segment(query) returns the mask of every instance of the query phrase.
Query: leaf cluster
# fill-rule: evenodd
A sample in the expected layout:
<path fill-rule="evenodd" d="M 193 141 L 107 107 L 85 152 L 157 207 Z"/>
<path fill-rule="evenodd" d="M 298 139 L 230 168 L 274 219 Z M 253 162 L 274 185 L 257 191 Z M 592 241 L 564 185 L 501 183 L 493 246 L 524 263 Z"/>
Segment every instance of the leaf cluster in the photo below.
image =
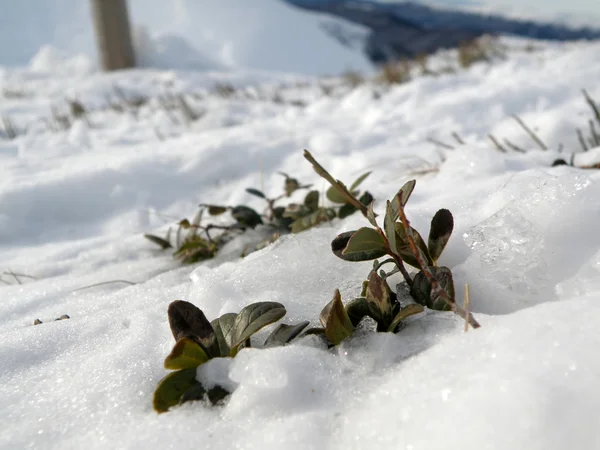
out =
<path fill-rule="evenodd" d="M 192 223 L 186 219 L 178 221 L 176 234 L 173 237 L 170 228 L 165 237 L 145 233 L 144 237 L 165 250 L 175 248 L 174 256 L 186 265 L 214 257 L 220 247 L 230 240 L 233 235 L 259 226 L 270 227 L 273 232 L 273 238 L 258 244 L 254 250 L 264 247 L 282 234 L 301 232 L 336 218 L 345 218 L 372 202 L 372 196 L 367 191 L 361 194 L 358 188 L 371 172 L 367 172 L 353 182 L 350 189 L 353 196 L 360 196 L 359 200 L 350 201 L 332 188 L 327 191 L 326 196 L 334 205 L 333 207 L 324 207 L 318 190 L 309 190 L 302 203 L 278 204 L 283 200 L 290 197 L 297 191 L 310 188 L 311 184 L 301 184 L 298 180 L 285 173 L 280 173 L 284 178 L 283 193 L 276 197 L 271 198 L 259 189 L 247 187 L 246 192 L 265 201 L 265 210 L 261 213 L 248 205 L 239 205 L 234 207 L 209 204 L 202 204 Z M 205 211 L 211 217 L 229 213 L 234 222 L 227 224 L 200 224 Z M 214 234 L 215 229 L 218 233 Z"/>
<path fill-rule="evenodd" d="M 266 326 L 275 323 L 286 314 L 286 309 L 278 302 L 261 302 L 250 304 L 237 313 L 227 313 L 209 322 L 202 310 L 191 303 L 177 299 L 169 305 L 168 314 L 170 327 L 176 343 L 164 362 L 165 368 L 174 371 L 161 380 L 154 394 L 153 405 L 156 412 L 166 412 L 170 407 L 190 401 L 208 399 L 212 404 L 216 404 L 231 393 L 219 385 L 207 390 L 196 378 L 196 368 L 214 358 L 225 357 L 235 357 L 242 348 L 253 347 L 252 336 Z M 303 322 L 296 325 L 280 324 L 266 339 L 263 346 L 270 347 L 287 344 L 297 337 L 310 322 Z"/>

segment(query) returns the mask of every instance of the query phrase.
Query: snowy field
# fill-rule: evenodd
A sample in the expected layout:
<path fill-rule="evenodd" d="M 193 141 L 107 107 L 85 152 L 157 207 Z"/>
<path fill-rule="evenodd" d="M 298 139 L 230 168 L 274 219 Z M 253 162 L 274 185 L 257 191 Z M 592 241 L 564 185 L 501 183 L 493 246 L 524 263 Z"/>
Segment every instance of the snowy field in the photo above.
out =
<path fill-rule="evenodd" d="M 9 117 L 15 128 L 28 130 L 13 140 L 0 140 L 0 318 L 0 448 L 355 449 L 600 449 L 597 421 L 600 404 L 598 345 L 600 317 L 600 172 L 550 164 L 581 150 L 575 129 L 587 130 L 592 115 L 580 89 L 600 100 L 600 43 L 536 44 L 537 51 L 524 51 L 525 42 L 505 40 L 512 49 L 508 59 L 437 77 L 420 77 L 392 88 L 368 82 L 352 89 L 345 81 L 258 71 L 194 72 L 143 70 L 106 75 L 95 72 L 86 57 L 63 59 L 48 47 L 39 53 L 28 67 L 0 69 L 0 117 Z M 142 237 L 144 232 L 162 233 L 178 219 L 193 216 L 199 203 L 262 205 L 243 190 L 254 186 L 274 195 L 280 193 L 283 171 L 322 190 L 327 187 L 301 155 L 305 147 L 337 177 L 349 182 L 368 169 L 374 171 L 363 185 L 376 197 L 376 213 L 407 179 L 418 181 L 406 211 L 415 228 L 427 234 L 429 219 L 441 207 L 453 212 L 456 229 L 440 262 L 452 269 L 460 299 L 465 282 L 471 285 L 472 310 L 483 328 L 463 333 L 463 321 L 452 313 L 430 312 L 416 319 L 398 334 L 357 334 L 331 352 L 309 337 L 287 347 L 243 351 L 231 362 L 210 362 L 203 370 L 221 373 L 237 388 L 224 406 L 212 408 L 193 402 L 159 415 L 152 409 L 152 393 L 167 371 L 161 366 L 173 343 L 167 319 L 167 305 L 176 298 L 199 305 L 210 319 L 257 301 L 278 301 L 287 307 L 286 323 L 308 319 L 316 326 L 320 311 L 338 287 L 344 299 L 356 297 L 371 263 L 347 263 L 333 256 L 328 245 L 336 234 L 367 224 L 360 214 L 287 237 L 241 260 L 242 237 L 205 264 L 182 267 Z M 200 117 L 191 123 L 163 102 L 182 95 Z M 487 134 L 508 139 L 528 152 L 499 153 L 490 143 Z M 517 113 L 551 149 L 541 151 L 512 117 Z M 74 99 L 86 107 L 85 117 L 60 125 Z M 78 289 L 113 279 L 137 284 L 114 283 Z M 431 143 L 430 138 L 452 145 L 453 150 Z M 456 132 L 466 143 L 459 146 L 451 135 Z M 575 163 L 593 154 L 576 155 Z M 65 313 L 70 320 L 53 321 Z"/>

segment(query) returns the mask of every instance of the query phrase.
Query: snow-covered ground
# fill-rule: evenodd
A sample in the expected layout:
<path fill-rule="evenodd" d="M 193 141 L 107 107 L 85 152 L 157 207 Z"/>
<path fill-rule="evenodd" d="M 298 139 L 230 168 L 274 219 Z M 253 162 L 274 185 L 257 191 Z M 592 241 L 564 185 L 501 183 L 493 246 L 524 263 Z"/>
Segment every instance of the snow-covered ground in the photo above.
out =
<path fill-rule="evenodd" d="M 0 114 L 26 133 L 11 141 L 0 141 L 0 270 L 37 277 L 2 275 L 0 298 L 0 448 L 111 448 L 436 449 L 600 449 L 597 419 L 600 402 L 597 326 L 600 322 L 600 236 L 596 230 L 600 204 L 600 173 L 563 166 L 551 168 L 561 143 L 566 160 L 580 148 L 575 128 L 587 129 L 591 114 L 580 89 L 600 100 L 600 43 L 551 45 L 536 43 L 537 52 L 511 50 L 508 60 L 438 77 L 421 77 L 390 89 L 367 82 L 353 89 L 339 81 L 263 72 L 220 72 L 134 71 L 108 75 L 95 73 L 85 58 L 65 60 L 48 48 L 28 67 L 0 69 Z M 365 170 L 374 171 L 363 185 L 377 198 L 376 211 L 411 177 L 418 183 L 406 210 L 414 226 L 426 234 L 431 215 L 442 206 L 453 211 L 456 229 L 440 262 L 452 268 L 460 298 L 465 282 L 471 285 L 472 309 L 483 328 L 464 334 L 462 320 L 449 313 L 431 312 L 413 321 L 399 334 L 358 334 L 331 352 L 309 338 L 288 347 L 245 351 L 221 368 L 237 387 L 225 406 L 210 408 L 194 402 L 158 416 L 151 407 L 152 392 L 166 372 L 161 365 L 173 343 L 165 313 L 172 299 L 185 299 L 201 307 L 210 319 L 257 301 L 279 301 L 288 308 L 287 323 L 308 319 L 317 324 L 319 312 L 339 287 L 345 301 L 357 295 L 371 263 L 348 263 L 334 257 L 328 246 L 335 234 L 367 224 L 358 214 L 279 241 L 241 260 L 236 244 L 204 265 L 181 267 L 142 237 L 143 232 L 162 232 L 177 219 L 194 215 L 198 203 L 261 205 L 243 189 L 254 186 L 276 195 L 282 186 L 281 170 L 324 190 L 325 186 L 301 155 L 305 147 L 336 176 L 349 182 Z M 164 107 L 164 100 L 181 95 L 202 117 L 187 126 L 179 112 Z M 66 130 L 51 130 L 75 99 L 89 111 Z M 510 117 L 517 113 L 552 149 L 542 152 Z M 502 154 L 489 145 L 488 132 L 529 150 Z M 144 106 L 120 112 L 107 105 L 122 102 L 122 98 L 144 100 Z M 231 97 L 216 95 L 216 85 L 238 88 Z M 78 288 L 110 280 L 125 280 L 138 284 L 115 283 L 82 290 Z M 428 137 L 453 145 L 452 150 L 433 145 Z M 451 134 L 456 132 L 467 144 L 457 145 Z M 509 40 L 508 45 L 524 47 L 524 42 Z M 71 320 L 53 321 L 65 313 Z"/>

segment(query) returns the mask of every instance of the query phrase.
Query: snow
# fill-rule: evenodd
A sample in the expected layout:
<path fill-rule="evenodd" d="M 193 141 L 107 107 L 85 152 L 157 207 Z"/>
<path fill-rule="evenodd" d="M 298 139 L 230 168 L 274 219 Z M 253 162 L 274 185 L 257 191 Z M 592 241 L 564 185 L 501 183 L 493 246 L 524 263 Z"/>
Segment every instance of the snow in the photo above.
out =
<path fill-rule="evenodd" d="M 537 43 L 538 52 L 523 52 L 526 42 L 508 38 L 509 58 L 440 77 L 419 77 L 409 83 L 388 88 L 370 82 L 352 89 L 341 80 L 254 70 L 203 71 L 141 70 L 101 75 L 67 54 L 45 50 L 30 67 L 0 68 L 0 117 L 9 117 L 23 133 L 14 140 L 0 140 L 0 240 L 2 283 L 0 287 L 0 448 L 161 448 L 362 449 L 366 448 L 529 449 L 597 448 L 596 412 L 600 406 L 597 324 L 600 320 L 600 243 L 596 227 L 600 203 L 599 172 L 551 165 L 559 156 L 568 160 L 580 148 L 575 128 L 586 129 L 591 114 L 580 89 L 600 99 L 598 43 L 557 44 Z M 162 233 L 179 218 L 193 216 L 199 203 L 262 205 L 243 189 L 257 186 L 271 196 L 280 192 L 283 171 L 324 191 L 325 186 L 301 155 L 305 147 L 336 176 L 349 182 L 368 169 L 374 171 L 363 185 L 377 198 L 376 211 L 411 177 L 418 181 L 406 211 L 414 227 L 426 234 L 430 218 L 442 206 L 454 212 L 455 230 L 440 263 L 451 267 L 460 299 L 465 282 L 470 284 L 472 309 L 483 328 L 463 333 L 464 321 L 453 314 L 429 311 L 411 319 L 399 335 L 359 332 L 332 351 L 315 338 L 306 338 L 284 348 L 244 349 L 235 358 L 210 361 L 196 375 L 207 384 L 219 382 L 236 389 L 224 406 L 212 408 L 192 402 L 158 416 L 151 407 L 152 392 L 166 372 L 162 364 L 173 343 L 166 316 L 169 302 L 183 298 L 202 308 L 210 319 L 258 301 L 279 301 L 287 307 L 286 324 L 308 319 L 316 326 L 320 310 L 339 287 L 345 302 L 358 294 L 371 263 L 346 263 L 330 253 L 329 242 L 338 233 L 367 225 L 359 214 L 295 235 L 286 236 L 243 259 L 239 257 L 246 244 L 263 239 L 260 229 L 231 242 L 212 261 L 184 268 L 141 236 L 146 232 Z M 67 129 L 52 129 L 44 122 L 66 112 L 74 99 L 89 111 Z M 202 117 L 188 125 L 179 110 L 161 107 L 161 99 L 182 97 Z M 490 145 L 487 134 L 508 139 L 528 152 L 501 154 Z M 551 149 L 540 151 L 510 115 L 518 114 Z M 143 99 L 143 106 L 119 112 L 108 104 Z M 576 163 L 593 164 L 599 149 L 576 154 Z M 235 87 L 230 97 L 218 94 L 216 84 Z M 431 137 L 452 145 L 452 151 L 426 141 Z M 457 132 L 467 144 L 456 145 L 451 133 Z M 71 319 L 54 321 L 65 313 Z"/>

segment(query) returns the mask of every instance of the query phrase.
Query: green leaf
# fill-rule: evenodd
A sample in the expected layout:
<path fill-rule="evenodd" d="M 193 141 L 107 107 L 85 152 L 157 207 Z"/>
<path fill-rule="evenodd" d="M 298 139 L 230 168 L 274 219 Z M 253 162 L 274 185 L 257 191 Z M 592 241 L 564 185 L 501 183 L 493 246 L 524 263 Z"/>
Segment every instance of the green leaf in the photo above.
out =
<path fill-rule="evenodd" d="M 172 246 L 169 241 L 160 237 L 150 234 L 144 234 L 144 237 L 155 244 L 159 246 L 164 250 L 164 249 L 171 248 Z"/>
<path fill-rule="evenodd" d="M 349 189 L 351 192 L 355 190 L 372 172 L 370 171 L 368 172 L 367 172 L 358 177 L 352 184 Z"/>
<path fill-rule="evenodd" d="M 325 329 L 325 333 L 328 339 L 333 345 L 337 345 L 352 334 L 354 330 L 354 327 L 345 309 L 341 299 L 341 294 L 337 288 L 331 302 L 327 304 L 320 314 L 320 322 Z"/>
<path fill-rule="evenodd" d="M 343 254 L 343 252 L 346 248 L 351 238 L 358 231 L 349 231 L 339 235 L 332 241 L 331 246 L 332 252 L 338 257 L 345 260 L 354 262 L 359 261 L 365 261 L 375 259 L 385 255 L 388 252 L 380 250 L 373 250 L 360 253 L 347 254 Z"/>
<path fill-rule="evenodd" d="M 433 263 L 435 263 L 442 253 L 452 233 L 454 224 L 453 217 L 449 210 L 445 209 L 439 209 L 432 219 L 428 241 L 428 249 Z"/>
<path fill-rule="evenodd" d="M 362 227 L 351 236 L 342 252 L 342 257 L 347 258 L 353 258 L 350 260 L 369 260 L 381 257 L 387 253 L 384 238 L 380 235 L 378 231 L 372 228 Z"/>
<path fill-rule="evenodd" d="M 282 318 L 286 313 L 284 306 L 276 302 L 258 302 L 247 306 L 240 311 L 235 320 L 234 325 L 230 333 L 231 348 L 233 350 L 243 342 L 249 338 L 255 333 L 264 327 Z"/>
<path fill-rule="evenodd" d="M 245 227 L 254 228 L 258 225 L 263 223 L 261 216 L 253 209 L 244 205 L 240 205 L 233 208 L 231 212 L 234 219 L 241 225 Z"/>
<path fill-rule="evenodd" d="M 424 311 L 424 308 L 420 304 L 412 303 L 401 309 L 398 313 L 397 313 L 388 329 L 389 332 L 396 332 L 396 331 L 402 320 L 406 319 L 408 317 L 413 315 L 418 314 Z"/>
<path fill-rule="evenodd" d="M 171 352 L 164 361 L 164 367 L 171 370 L 188 369 L 194 368 L 208 361 L 209 358 L 202 347 L 198 344 L 190 339 L 184 337 L 178 340 Z"/>
<path fill-rule="evenodd" d="M 351 215 L 357 211 L 357 208 L 351 204 L 346 203 L 339 209 L 338 214 L 339 219 L 343 219 Z"/>
<path fill-rule="evenodd" d="M 396 238 L 397 234 L 396 229 L 394 224 L 396 219 L 394 219 L 394 214 L 392 204 L 389 200 L 386 203 L 386 210 L 384 220 L 384 229 L 390 248 L 394 253 L 398 253 L 397 246 L 397 240 Z"/>
<path fill-rule="evenodd" d="M 160 381 L 154 393 L 153 400 L 153 406 L 156 411 L 160 413 L 165 412 L 171 407 L 179 404 L 181 398 L 187 391 L 199 383 L 196 379 L 196 368 L 192 369 L 186 369 L 170 373 Z"/>
<path fill-rule="evenodd" d="M 304 201 L 304 205 L 310 210 L 312 211 L 316 211 L 319 207 L 319 191 L 315 190 L 309 192 L 308 193 L 305 197 Z"/>
<path fill-rule="evenodd" d="M 220 215 L 224 213 L 228 210 L 228 207 L 215 205 L 207 205 L 208 207 L 208 211 L 210 215 L 215 216 Z"/>
<path fill-rule="evenodd" d="M 293 192 L 294 192 L 301 187 L 297 179 L 288 177 L 286 175 L 286 178 L 284 182 L 284 189 L 287 197 L 291 196 Z"/>
<path fill-rule="evenodd" d="M 379 328 L 386 329 L 388 328 L 393 319 L 393 306 L 390 297 L 389 287 L 385 281 L 375 272 L 371 272 L 368 281 L 366 293 L 366 297 L 368 304 L 371 317 L 375 319 L 379 326 Z"/>
<path fill-rule="evenodd" d="M 413 279 L 413 285 L 410 291 L 411 295 L 416 302 L 431 309 L 438 310 L 450 310 L 451 308 L 444 299 L 440 297 L 437 293 L 433 292 L 431 281 L 422 269 Z M 449 268 L 443 266 L 439 267 L 429 265 L 428 269 L 449 297 L 455 299 L 455 293 L 452 274 Z"/>
<path fill-rule="evenodd" d="M 354 327 L 358 326 L 358 325 L 364 317 L 370 315 L 369 304 L 366 298 L 360 297 L 352 300 L 345 305 L 346 312 L 351 322 Z"/>
<path fill-rule="evenodd" d="M 336 217 L 335 211 L 330 208 L 319 208 L 318 210 L 305 216 L 299 218 L 292 223 L 291 228 L 291 232 L 295 233 L 304 231 L 322 223 L 327 222 L 331 220 Z"/>
<path fill-rule="evenodd" d="M 403 185 L 394 197 L 391 202 L 392 206 L 391 211 L 391 216 L 394 223 L 399 217 L 399 212 L 400 208 L 404 208 L 413 191 L 416 184 L 416 180 L 410 180 Z"/>
<path fill-rule="evenodd" d="M 329 188 L 326 193 L 326 196 L 331 202 L 339 204 L 343 204 L 347 202 L 348 201 L 346 196 L 345 196 L 340 192 L 339 188 L 334 185 Z"/>
<path fill-rule="evenodd" d="M 421 266 L 414 254 L 406 236 L 406 231 L 403 224 L 399 222 L 394 223 L 397 234 L 396 237 L 397 242 L 396 243 L 397 253 L 404 262 L 416 268 L 421 269 Z M 418 231 L 411 227 L 412 234 L 421 256 L 428 265 L 432 265 L 433 263 L 430 256 L 425 242 Z"/>
<path fill-rule="evenodd" d="M 180 341 L 183 338 L 188 338 L 199 344 L 205 349 L 211 349 L 215 344 L 216 338 L 212 327 L 201 310 L 194 305 L 186 301 L 176 300 L 169 305 L 168 312 L 169 322 L 172 333 L 176 341 Z M 216 356 L 211 354 L 210 356 Z"/>
<path fill-rule="evenodd" d="M 246 192 L 247 192 L 252 195 L 265 199 L 267 199 L 266 198 L 265 194 L 261 191 L 257 189 L 251 188 L 246 188 Z"/>
<path fill-rule="evenodd" d="M 264 347 L 271 347 L 284 345 L 292 341 L 296 337 L 309 325 L 310 321 L 304 321 L 296 325 L 280 324 L 268 337 L 265 341 Z"/>
<path fill-rule="evenodd" d="M 230 341 L 228 341 L 227 336 L 231 337 L 231 332 L 234 326 L 237 314 L 233 313 L 227 313 L 216 319 L 210 322 L 212 327 L 213 327 L 219 351 L 219 356 L 224 357 L 229 356 L 231 351 Z"/>

